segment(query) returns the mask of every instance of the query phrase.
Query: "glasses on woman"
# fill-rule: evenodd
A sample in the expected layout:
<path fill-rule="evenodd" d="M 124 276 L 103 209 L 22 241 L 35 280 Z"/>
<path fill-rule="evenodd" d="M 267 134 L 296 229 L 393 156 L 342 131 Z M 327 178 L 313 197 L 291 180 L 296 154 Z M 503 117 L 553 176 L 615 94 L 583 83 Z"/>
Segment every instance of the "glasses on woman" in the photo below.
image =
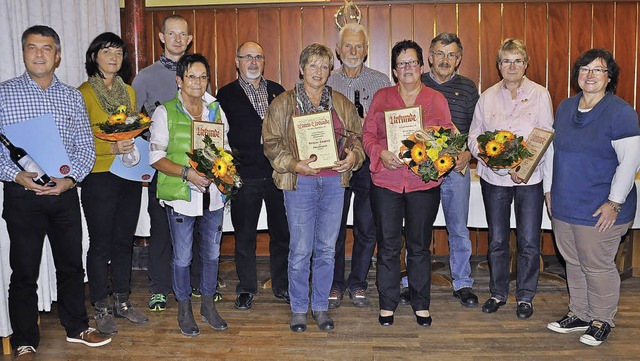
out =
<path fill-rule="evenodd" d="M 396 67 L 399 69 L 403 69 L 409 66 L 412 68 L 414 68 L 418 66 L 419 65 L 419 61 L 417 60 L 410 60 L 408 61 L 403 61 L 396 63 Z"/>
<path fill-rule="evenodd" d="M 593 68 L 591 69 L 587 67 L 580 67 L 579 69 L 579 73 L 583 75 L 585 75 L 591 73 L 595 75 L 600 75 L 608 73 L 608 69 L 602 68 Z"/>
<path fill-rule="evenodd" d="M 436 51 L 431 53 L 438 59 L 442 59 L 446 57 L 449 60 L 454 60 L 458 58 L 458 54 L 453 52 L 445 53 L 441 51 Z"/>
<path fill-rule="evenodd" d="M 194 83 L 199 81 L 206 82 L 208 81 L 209 77 L 210 76 L 204 75 L 196 76 L 192 74 L 188 75 L 186 75 L 186 79 Z"/>
<path fill-rule="evenodd" d="M 516 59 L 512 60 L 508 59 L 502 59 L 500 62 L 501 65 L 507 67 L 513 64 L 514 65 L 517 67 L 523 66 L 525 62 L 523 59 Z"/>

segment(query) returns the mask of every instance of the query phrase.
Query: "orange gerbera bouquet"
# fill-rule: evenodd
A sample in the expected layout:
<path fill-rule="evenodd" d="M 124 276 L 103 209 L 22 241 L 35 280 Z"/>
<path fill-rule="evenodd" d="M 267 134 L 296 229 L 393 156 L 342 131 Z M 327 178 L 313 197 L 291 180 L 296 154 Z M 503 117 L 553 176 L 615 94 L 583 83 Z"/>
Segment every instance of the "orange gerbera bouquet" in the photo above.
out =
<path fill-rule="evenodd" d="M 506 169 L 516 167 L 524 158 L 531 157 L 532 153 L 527 148 L 526 143 L 523 139 L 523 137 L 506 130 L 496 130 L 492 131 L 488 131 L 478 136 L 479 157 L 490 167 L 496 169 Z"/>
<path fill-rule="evenodd" d="M 466 145 L 467 135 L 454 132 L 450 129 L 439 127 L 429 127 L 426 129 L 417 131 L 404 140 L 400 149 L 400 156 L 408 167 L 426 183 L 433 180 L 436 180 L 448 173 L 455 165 L 456 156 L 461 152 L 465 150 Z"/>
<path fill-rule="evenodd" d="M 98 124 L 98 126 L 102 132 L 98 132 L 94 133 L 97 138 L 108 141 L 115 141 L 135 138 L 137 136 L 145 130 L 149 128 L 151 120 L 147 114 L 143 113 L 128 113 L 126 105 L 120 105 L 113 114 L 110 115 L 106 122 Z"/>
<path fill-rule="evenodd" d="M 241 179 L 236 170 L 233 155 L 222 148 L 214 145 L 212 139 L 206 134 L 204 140 L 205 145 L 204 148 L 194 149 L 192 153 L 187 153 L 190 164 L 198 174 L 213 181 L 222 194 L 226 197 L 225 201 L 229 200 L 235 188 L 241 187 L 242 183 Z"/>

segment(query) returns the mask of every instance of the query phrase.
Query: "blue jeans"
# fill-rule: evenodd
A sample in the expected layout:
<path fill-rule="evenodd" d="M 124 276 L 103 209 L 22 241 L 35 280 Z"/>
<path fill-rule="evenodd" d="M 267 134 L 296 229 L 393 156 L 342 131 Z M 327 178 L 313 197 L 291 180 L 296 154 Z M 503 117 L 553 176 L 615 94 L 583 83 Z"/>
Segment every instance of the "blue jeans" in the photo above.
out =
<path fill-rule="evenodd" d="M 192 249 L 194 237 L 197 233 L 200 247 L 200 255 L 202 266 L 202 270 L 199 287 L 202 295 L 208 296 L 215 294 L 217 279 L 224 208 L 213 211 L 205 210 L 202 216 L 193 217 L 182 215 L 169 206 L 165 206 L 168 218 L 173 250 L 171 262 L 172 272 L 172 287 L 177 300 L 184 301 L 189 299 L 191 293 L 190 272 L 189 268 L 192 261 Z"/>
<path fill-rule="evenodd" d="M 376 230 L 369 197 L 371 182 L 369 167 L 369 158 L 367 157 L 361 168 L 354 173 L 350 181 L 350 187 L 345 190 L 342 218 L 340 229 L 336 244 L 334 272 L 332 288 L 344 292 L 347 288 L 353 292 L 357 290 L 366 290 L 368 286 L 367 277 L 376 245 Z M 353 233 L 354 237 L 351 262 L 351 270 L 347 282 L 345 282 L 345 265 L 347 221 L 352 194 L 354 195 L 353 208 Z"/>
<path fill-rule="evenodd" d="M 467 226 L 468 220 L 470 189 L 470 171 L 467 170 L 464 176 L 457 172 L 452 172 L 444 178 L 441 187 L 441 200 L 447 228 L 450 256 L 450 268 L 454 290 L 473 286 L 474 280 L 470 278 L 471 270 L 469 261 L 472 253 L 472 247 Z"/>
<path fill-rule="evenodd" d="M 501 301 L 507 301 L 509 290 L 510 275 L 509 271 L 510 259 L 509 247 L 510 231 L 511 203 L 514 202 L 514 207 L 516 220 L 517 256 L 516 301 L 531 302 L 536 294 L 539 272 L 541 227 L 544 197 L 542 187 L 542 182 L 534 185 L 507 187 L 493 185 L 481 179 L 481 186 L 488 226 L 489 245 L 488 256 L 490 271 L 490 289 L 491 295 Z"/>
<path fill-rule="evenodd" d="M 290 234 L 289 255 L 288 259 L 289 291 L 292 313 L 306 313 L 309 305 L 309 276 L 311 263 L 313 265 L 312 278 L 311 307 L 312 311 L 326 311 L 328 307 L 328 299 L 333 276 L 335 246 L 340 224 L 343 204 L 344 190 L 341 185 L 339 176 L 329 177 L 310 177 L 298 176 L 296 190 L 284 190 L 284 197 Z"/>

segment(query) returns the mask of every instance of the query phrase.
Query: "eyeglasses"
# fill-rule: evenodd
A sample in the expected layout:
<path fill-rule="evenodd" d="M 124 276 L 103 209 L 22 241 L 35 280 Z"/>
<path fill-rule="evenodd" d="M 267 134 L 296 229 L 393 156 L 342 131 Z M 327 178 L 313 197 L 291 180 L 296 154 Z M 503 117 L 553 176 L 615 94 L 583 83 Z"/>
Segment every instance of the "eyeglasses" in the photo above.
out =
<path fill-rule="evenodd" d="M 205 82 L 207 82 L 209 78 L 209 76 L 205 75 L 196 76 L 194 75 L 186 75 L 185 78 L 191 82 L 195 83 L 196 82 L 200 81 Z"/>
<path fill-rule="evenodd" d="M 396 63 L 396 68 L 401 69 L 403 69 L 409 66 L 413 68 L 417 67 L 419 65 L 419 61 L 417 60 L 411 60 L 407 61 L 404 61 Z"/>
<path fill-rule="evenodd" d="M 600 75 L 608 73 L 608 69 L 600 68 L 595 68 L 591 69 L 586 67 L 580 67 L 579 69 L 579 73 L 583 75 L 585 75 L 591 73 L 595 75 Z"/>
<path fill-rule="evenodd" d="M 454 60 L 458 58 L 458 54 L 453 52 L 445 53 L 441 51 L 437 51 L 433 52 L 430 52 L 438 59 L 442 59 L 446 57 L 449 60 Z"/>
<path fill-rule="evenodd" d="M 261 55 L 257 55 L 253 56 L 251 54 L 247 54 L 247 55 L 240 56 L 242 55 L 237 55 L 237 58 L 249 61 L 250 62 L 255 60 L 256 62 L 260 62 L 265 60 L 265 57 Z"/>
<path fill-rule="evenodd" d="M 503 66 L 509 66 L 513 64 L 514 65 L 517 67 L 523 66 L 525 63 L 525 61 L 521 59 L 509 60 L 511 59 L 504 59 L 500 61 L 500 64 Z"/>

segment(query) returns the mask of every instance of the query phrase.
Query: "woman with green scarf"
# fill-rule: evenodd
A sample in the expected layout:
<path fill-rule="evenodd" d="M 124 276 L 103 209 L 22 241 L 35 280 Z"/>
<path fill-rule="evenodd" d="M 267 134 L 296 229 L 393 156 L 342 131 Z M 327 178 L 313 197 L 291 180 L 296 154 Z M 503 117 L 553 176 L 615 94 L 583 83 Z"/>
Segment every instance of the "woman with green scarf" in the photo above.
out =
<path fill-rule="evenodd" d="M 82 182 L 81 200 L 88 227 L 90 242 L 87 258 L 87 272 L 90 288 L 90 300 L 96 311 L 95 318 L 97 328 L 101 333 L 111 335 L 118 332 L 113 316 L 126 318 L 136 324 L 147 323 L 148 317 L 134 308 L 129 301 L 133 245 L 132 241 L 136 228 L 140 207 L 142 183 L 121 178 L 109 172 L 116 155 L 134 155 L 137 150 L 132 139 L 121 140 L 112 142 L 99 139 L 94 137 L 96 150 L 96 161 L 91 173 Z M 85 66 L 89 79 L 79 87 L 85 102 L 94 134 L 100 131 L 98 124 L 105 122 L 124 105 L 127 113 L 135 110 L 136 101 L 134 89 L 125 83 L 130 74 L 125 42 L 118 36 L 108 31 L 94 38 L 87 51 Z M 110 293 L 114 294 L 112 301 L 108 298 Z"/>

